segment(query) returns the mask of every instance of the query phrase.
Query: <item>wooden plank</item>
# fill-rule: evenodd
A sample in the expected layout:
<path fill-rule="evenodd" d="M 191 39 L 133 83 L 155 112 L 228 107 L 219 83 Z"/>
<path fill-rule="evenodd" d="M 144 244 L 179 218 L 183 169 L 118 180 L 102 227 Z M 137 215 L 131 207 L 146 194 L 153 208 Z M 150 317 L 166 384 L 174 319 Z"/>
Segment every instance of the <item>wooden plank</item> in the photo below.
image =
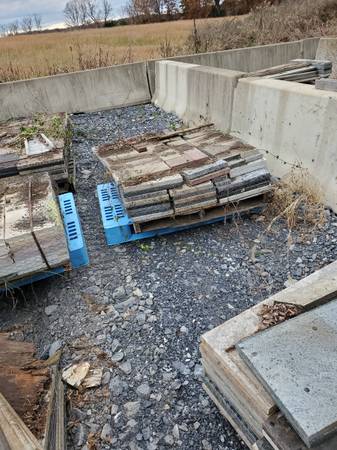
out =
<path fill-rule="evenodd" d="M 211 343 L 201 342 L 200 349 L 202 356 L 209 359 L 213 366 L 218 368 L 218 371 L 223 375 L 221 377 L 231 389 L 237 398 L 245 400 L 247 407 L 252 410 L 256 409 L 258 415 L 261 419 L 261 423 L 265 421 L 271 415 L 277 410 L 275 403 L 271 397 L 241 359 L 235 349 L 229 352 L 214 350 Z"/>
<path fill-rule="evenodd" d="M 48 268 L 53 268 L 63 266 L 69 263 L 70 259 L 66 239 L 63 223 L 56 197 L 52 186 L 50 176 L 45 173 L 38 176 L 36 175 L 30 178 L 31 197 L 32 207 L 32 231 L 38 243 L 40 252 L 42 252 Z"/>
<path fill-rule="evenodd" d="M 308 448 L 293 429 L 280 411 L 271 417 L 263 426 L 263 432 L 264 436 L 270 444 L 274 450 L 308 450 Z M 317 446 L 311 447 L 314 450 L 336 450 L 337 446 L 337 436 L 333 436 Z"/>
<path fill-rule="evenodd" d="M 217 388 L 222 397 L 226 399 L 233 407 L 242 418 L 249 427 L 258 437 L 262 437 L 262 427 L 267 418 L 260 415 L 256 409 L 247 407 L 245 403 L 245 399 L 241 396 L 236 395 L 236 392 L 232 390 L 231 386 L 226 384 L 226 383 L 221 376 L 221 372 L 218 371 L 216 366 L 213 365 L 203 356 L 202 362 L 206 375 L 214 384 Z"/>
<path fill-rule="evenodd" d="M 248 190 L 241 193 L 222 198 L 219 200 L 219 204 L 224 205 L 230 203 L 238 202 L 244 200 L 245 200 L 270 192 L 272 188 L 270 184 L 268 184 L 268 185 L 253 189 Z"/>
<path fill-rule="evenodd" d="M 43 448 L 35 437 L 26 426 L 5 398 L 0 391 L 0 425 L 1 433 L 7 443 L 10 450 L 43 450 Z"/>
<path fill-rule="evenodd" d="M 0 279 L 7 277 L 11 279 L 19 278 L 25 275 L 33 274 L 38 271 L 45 271 L 47 267 L 42 257 L 34 239 L 31 233 L 31 220 L 30 222 L 31 209 L 27 179 L 20 177 L 15 177 L 7 180 L 7 189 L 4 197 L 5 205 L 5 224 L 4 241 L 11 255 L 11 261 L 9 265 L 0 267 Z"/>
<path fill-rule="evenodd" d="M 34 359 L 35 350 L 35 346 L 31 343 L 14 341 L 9 339 L 9 335 L 6 333 L 0 333 L 0 367 L 5 365 L 16 366 L 22 365 L 31 364 Z"/>
<path fill-rule="evenodd" d="M 258 438 L 255 435 L 243 421 L 231 405 L 223 398 L 214 385 L 210 380 L 206 379 L 203 384 L 203 388 L 211 399 L 215 404 L 220 412 L 224 417 L 231 425 L 240 437 L 246 444 L 251 449 Z"/>
<path fill-rule="evenodd" d="M 266 205 L 261 198 L 257 199 L 254 198 L 253 200 L 243 201 L 237 207 L 229 206 L 218 206 L 204 211 L 204 213 L 201 217 L 199 214 L 192 214 L 185 216 L 177 216 L 173 218 L 165 219 L 142 224 L 141 231 L 150 231 L 163 228 L 172 227 L 180 227 L 196 225 L 203 222 L 214 219 L 223 218 L 226 222 L 226 215 L 246 213 L 253 209 L 263 207 Z"/>

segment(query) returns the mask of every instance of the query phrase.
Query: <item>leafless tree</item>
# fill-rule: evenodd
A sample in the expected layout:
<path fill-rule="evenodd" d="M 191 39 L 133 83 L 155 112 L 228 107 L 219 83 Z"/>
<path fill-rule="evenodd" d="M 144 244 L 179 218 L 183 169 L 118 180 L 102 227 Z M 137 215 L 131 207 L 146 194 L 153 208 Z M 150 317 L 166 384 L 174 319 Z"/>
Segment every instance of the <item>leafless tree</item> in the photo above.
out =
<path fill-rule="evenodd" d="M 86 8 L 87 18 L 93 22 L 98 22 L 100 19 L 101 11 L 100 11 L 98 6 L 96 0 L 86 0 Z"/>
<path fill-rule="evenodd" d="M 19 28 L 20 28 L 18 20 L 17 20 L 15 21 L 14 21 L 8 25 L 8 34 L 14 35 L 18 34 Z"/>
<path fill-rule="evenodd" d="M 102 0 L 102 15 L 104 22 L 104 24 L 106 24 L 111 14 L 113 9 L 111 0 Z"/>
<path fill-rule="evenodd" d="M 41 27 L 42 23 L 42 16 L 40 14 L 34 13 L 33 16 L 34 25 L 36 30 L 41 31 L 42 25 Z"/>
<path fill-rule="evenodd" d="M 68 26 L 79 26 L 91 23 L 92 22 L 98 22 L 102 13 L 104 18 L 106 17 L 106 13 L 109 15 L 111 11 L 110 11 L 103 6 L 103 11 L 101 12 L 98 5 L 97 0 L 69 0 L 66 4 L 64 11 L 65 21 Z M 109 2 L 109 0 L 104 1 Z"/>
<path fill-rule="evenodd" d="M 70 0 L 66 3 L 64 11 L 65 21 L 68 26 L 78 26 L 82 24 L 81 21 L 81 14 L 79 6 L 79 1 L 77 0 Z"/>
<path fill-rule="evenodd" d="M 21 27 L 24 32 L 29 33 L 32 31 L 33 25 L 33 20 L 32 16 L 24 16 L 21 22 Z"/>
<path fill-rule="evenodd" d="M 1 37 L 6 37 L 9 33 L 9 26 L 8 24 L 4 24 L 0 26 L 0 33 Z"/>

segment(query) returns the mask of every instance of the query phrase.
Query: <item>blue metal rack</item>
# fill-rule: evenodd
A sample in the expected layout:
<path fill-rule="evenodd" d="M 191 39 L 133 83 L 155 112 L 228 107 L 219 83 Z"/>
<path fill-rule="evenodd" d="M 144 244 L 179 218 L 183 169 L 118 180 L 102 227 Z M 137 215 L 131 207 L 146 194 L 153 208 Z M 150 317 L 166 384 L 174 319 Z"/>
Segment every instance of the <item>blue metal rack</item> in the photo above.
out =
<path fill-rule="evenodd" d="M 187 230 L 201 226 L 223 221 L 225 218 L 229 218 L 236 214 L 225 215 L 196 223 L 188 225 L 170 227 L 138 233 L 135 233 L 132 219 L 128 217 L 119 194 L 118 188 L 115 183 L 102 184 L 97 186 L 98 197 L 105 236 L 108 245 L 119 245 L 125 243 L 173 233 L 180 231 Z M 262 209 L 259 207 L 252 208 L 250 212 L 258 212 Z"/>
<path fill-rule="evenodd" d="M 78 213 L 75 205 L 73 193 L 66 193 L 58 196 L 61 211 L 64 224 L 65 231 L 69 253 L 70 259 L 71 267 L 75 269 L 89 264 L 89 259 L 87 250 L 83 235 Z M 54 276 L 59 275 L 65 272 L 65 267 L 59 267 L 47 271 L 39 273 L 29 277 L 8 283 L 8 287 L 11 289 L 20 287 Z M 0 292 L 6 291 L 6 288 L 0 288 Z"/>

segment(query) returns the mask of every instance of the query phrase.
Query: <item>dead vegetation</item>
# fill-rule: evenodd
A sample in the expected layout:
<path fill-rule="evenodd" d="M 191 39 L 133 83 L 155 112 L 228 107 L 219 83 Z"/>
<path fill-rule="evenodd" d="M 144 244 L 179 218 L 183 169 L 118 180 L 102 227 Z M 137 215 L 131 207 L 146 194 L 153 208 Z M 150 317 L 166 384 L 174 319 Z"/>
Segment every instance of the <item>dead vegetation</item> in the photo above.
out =
<path fill-rule="evenodd" d="M 329 35 L 335 35 L 337 27 L 337 0 L 286 0 L 278 4 L 271 5 L 268 1 L 256 7 L 249 15 L 215 23 L 198 26 L 196 34 L 193 30 L 186 43 L 186 50 L 190 52 L 204 52 L 215 51 L 281 42 L 287 42 L 310 37 Z"/>
<path fill-rule="evenodd" d="M 275 303 L 271 305 L 264 304 L 259 314 L 261 318 L 261 323 L 258 332 L 276 325 L 296 316 L 302 312 L 303 312 L 303 308 L 299 306 L 283 303 Z"/>
<path fill-rule="evenodd" d="M 284 219 L 290 232 L 300 225 L 304 225 L 310 230 L 314 230 L 324 225 L 326 218 L 325 213 L 325 209 L 323 201 L 323 193 L 317 181 L 311 176 L 307 170 L 303 169 L 292 169 L 290 173 L 274 185 L 272 199 L 268 211 L 270 217 L 273 217 L 268 228 L 269 231 L 278 219 Z"/>

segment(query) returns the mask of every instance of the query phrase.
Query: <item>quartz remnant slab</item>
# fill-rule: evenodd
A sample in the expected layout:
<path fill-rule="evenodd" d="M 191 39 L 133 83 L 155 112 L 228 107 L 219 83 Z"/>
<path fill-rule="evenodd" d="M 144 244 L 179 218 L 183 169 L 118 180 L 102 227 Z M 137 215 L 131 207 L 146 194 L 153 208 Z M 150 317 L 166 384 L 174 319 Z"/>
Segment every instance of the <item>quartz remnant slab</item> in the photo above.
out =
<path fill-rule="evenodd" d="M 236 346 L 241 356 L 253 372 L 261 381 L 287 419 L 308 447 L 312 447 L 325 441 L 337 431 L 337 387 L 336 378 L 337 344 L 337 299 L 326 304 L 244 340 Z"/>

